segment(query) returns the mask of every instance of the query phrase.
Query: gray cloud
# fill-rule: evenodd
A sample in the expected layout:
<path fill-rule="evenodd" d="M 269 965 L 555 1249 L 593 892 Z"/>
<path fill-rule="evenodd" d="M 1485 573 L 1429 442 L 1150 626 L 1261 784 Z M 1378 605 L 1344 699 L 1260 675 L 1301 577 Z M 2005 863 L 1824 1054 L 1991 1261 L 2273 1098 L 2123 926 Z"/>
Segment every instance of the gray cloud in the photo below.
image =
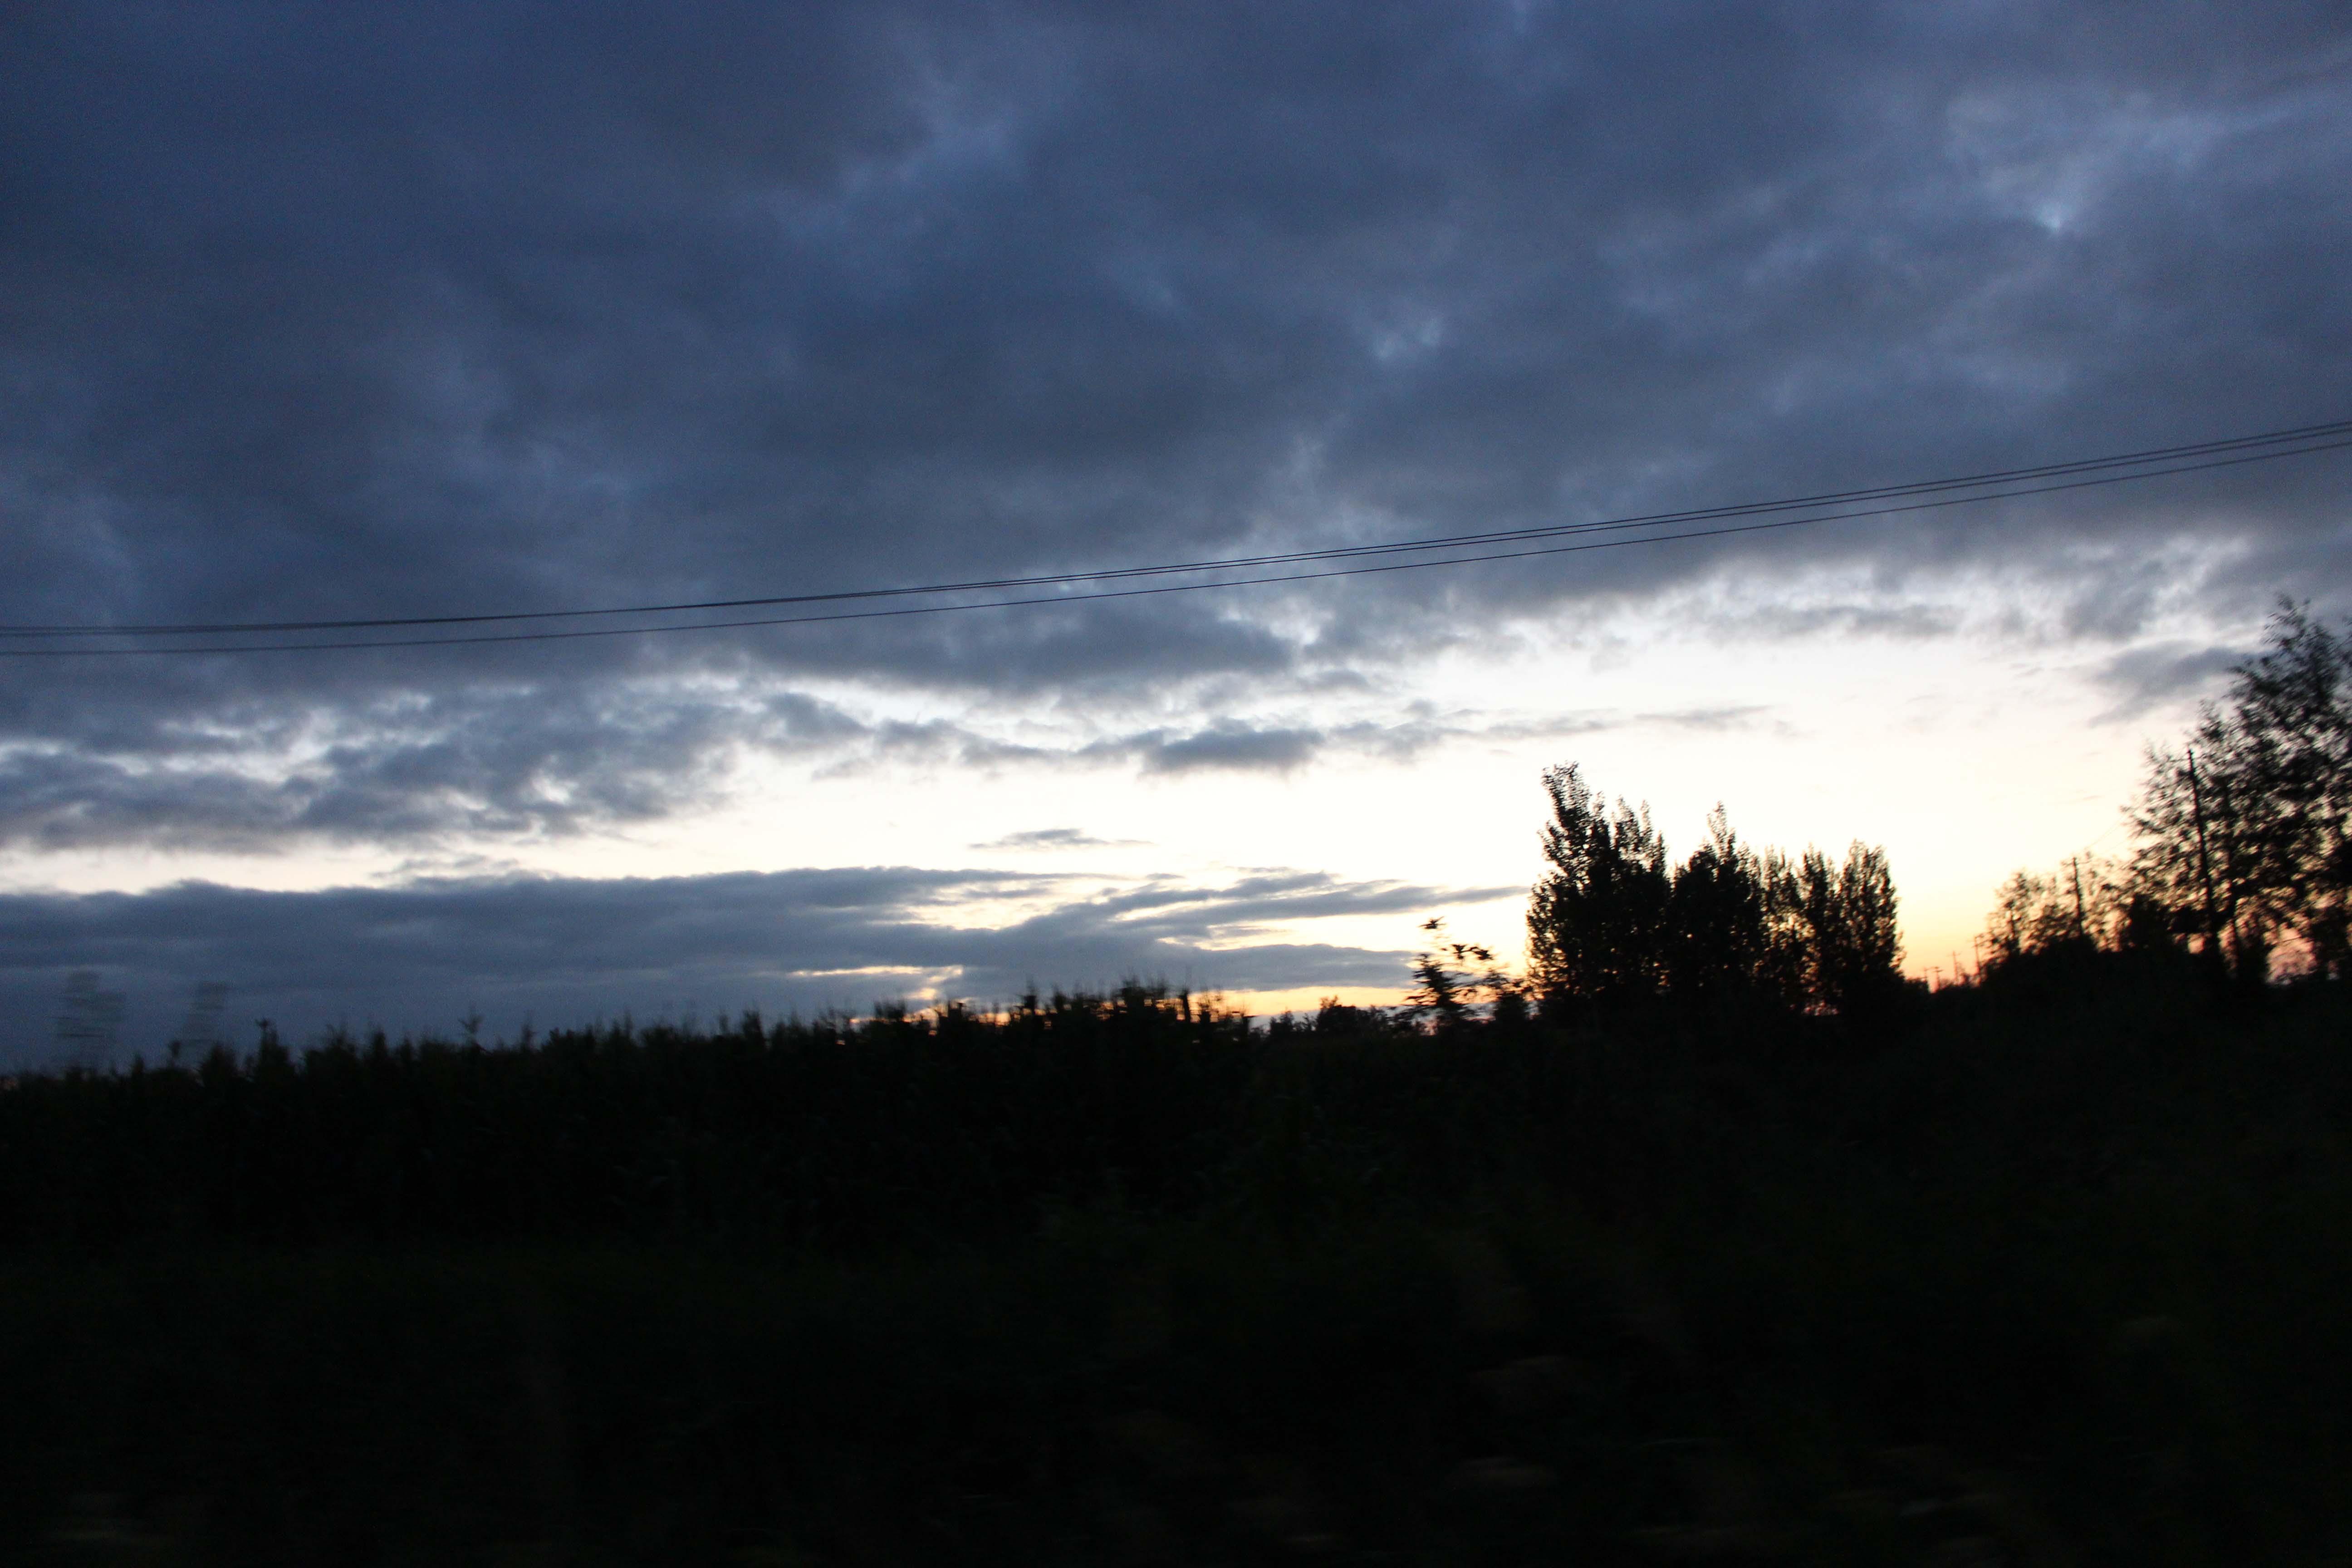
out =
<path fill-rule="evenodd" d="M 1095 742 L 1077 754 L 1085 757 L 1133 756 L 1146 773 L 1181 773 L 1208 771 L 1286 773 L 1330 755 L 1406 763 L 1447 746 L 1478 742 L 1570 738 L 1621 729 L 1648 727 L 1717 731 L 1746 727 L 1769 710 L 1755 704 L 1649 712 L 1589 712 L 1519 718 L 1468 713 L 1418 712 L 1391 722 L 1362 721 L 1336 726 L 1257 725 L 1228 719 L 1183 736 L 1155 730 Z"/>
<path fill-rule="evenodd" d="M 0 54 L 0 620 L 18 624 L 459 614 L 847 588 L 1578 519 L 1966 471 L 2338 416 L 2352 337 L 2352 97 L 2341 8 L 2284 0 L 2228 8 L 1542 4 L 1155 11 L 1063 5 L 496 4 L 457 6 L 218 5 L 163 14 L 67 3 L 11 10 Z M 551 832 L 662 815 L 708 798 L 733 746 L 984 746 L 975 738 L 842 730 L 714 700 L 666 718 L 616 711 L 665 683 L 860 681 L 991 700 L 1118 703 L 1172 692 L 1178 715 L 1118 754 L 1150 771 L 1296 767 L 1346 742 L 1318 728 L 1181 716 L 1189 683 L 1233 679 L 1276 696 L 1507 632 L 1512 620 L 1709 580 L 1866 563 L 1898 600 L 1908 574 L 1993 565 L 2066 590 L 2068 636 L 2128 641 L 2147 621 L 2151 547 L 2183 537 L 2234 551 L 2197 592 L 2234 610 L 2295 583 L 2343 583 L 2352 547 L 2337 456 L 1975 511 L 1301 588 L 630 641 L 167 663 L 45 661 L 0 667 L 0 738 L 20 842 Z M 246 766 L 293 746 L 300 769 Z"/>
<path fill-rule="evenodd" d="M 1287 772 L 1311 761 L 1327 738 L 1313 730 L 1299 728 L 1255 728 L 1239 723 L 1223 722 L 1192 734 L 1173 738 L 1156 733 L 1127 742 L 1140 752 L 1146 773 L 1176 773 L 1216 770 Z"/>
<path fill-rule="evenodd" d="M 2228 672 L 2249 657 L 2245 649 L 2213 647 L 2198 647 L 2174 642 L 2130 649 L 2109 659 L 2096 674 L 2100 682 L 2116 695 L 2115 705 L 2101 716 L 2103 720 L 2122 721 L 2135 718 L 2158 705 L 2189 694 L 2213 692 Z"/>
<path fill-rule="evenodd" d="M 749 746 L 781 754 L 824 755 L 874 738 L 873 728 L 835 706 L 795 692 L 750 698 L 741 693 L 573 681 L 550 687 L 476 688 L 245 718 L 242 707 L 202 721 L 117 721 L 71 736 L 0 751 L 0 841 L 52 847 L 130 841 L 261 849 L 297 839 L 399 841 L 461 835 L 554 836 L 659 817 L 723 794 L 732 756 Z"/>
<path fill-rule="evenodd" d="M 1133 770 L 1145 775 L 1290 771 L 1322 760 L 1408 762 L 1447 745 L 1578 735 L 1636 725 L 1719 728 L 1748 721 L 1754 709 L 1504 718 L 1408 706 L 1391 721 L 1318 725 L 1223 718 L 1195 731 L 1154 727 L 1054 745 L 1006 741 L 955 721 L 874 719 L 803 692 L 766 689 L 741 681 L 610 680 L 476 688 L 277 712 L 246 702 L 208 716 L 123 713 L 91 719 L 59 739 L 0 748 L 0 844 L 43 849 L 130 844 L 262 851 L 304 843 L 372 843 L 428 848 L 464 841 L 555 839 L 653 820 L 727 798 L 746 755 L 804 763 L 824 777 L 911 766 L 944 770 Z M 992 846 L 1012 848 L 1100 847 L 1099 839 L 1054 839 L 1046 836 Z"/>
<path fill-rule="evenodd" d="M 514 1034 L 528 1015 L 541 1026 L 736 1010 L 851 1008 L 927 989 L 987 1002 L 1008 1000 L 1030 986 L 1103 986 L 1134 975 L 1204 988 L 1397 985 L 1404 973 L 1404 952 L 1249 938 L 1300 920 L 1391 913 L 1402 923 L 1435 909 L 1517 891 L 1347 881 L 1317 872 L 1260 871 L 1217 889 L 1152 879 L 1092 893 L 1046 875 L 887 867 L 655 879 L 514 879 L 426 881 L 398 888 L 275 893 L 190 883 L 142 894 L 0 895 L 0 1049 L 23 1063 L 51 1050 L 47 1026 L 73 973 L 89 969 L 131 1002 L 121 1048 L 158 1052 L 201 984 L 225 985 L 234 1023 L 268 1016 L 298 1040 L 334 1023 L 447 1033 L 477 1008 L 493 1033 Z M 1026 900 L 1036 911 L 1003 926 L 971 924 L 966 907 Z"/>
<path fill-rule="evenodd" d="M 1829 633 L 1925 640 L 1948 636 L 1959 629 L 1962 618 L 1948 605 L 1914 604 L 1847 604 L 1822 605 L 1773 604 L 1715 618 L 1714 628 L 1719 636 L 1800 639 Z"/>
<path fill-rule="evenodd" d="M 1128 847 L 1141 847 L 1145 841 L 1098 837 L 1072 827 L 1055 827 L 1015 832 L 992 840 L 972 844 L 970 847 L 982 850 L 1053 851 L 1074 849 Z"/>

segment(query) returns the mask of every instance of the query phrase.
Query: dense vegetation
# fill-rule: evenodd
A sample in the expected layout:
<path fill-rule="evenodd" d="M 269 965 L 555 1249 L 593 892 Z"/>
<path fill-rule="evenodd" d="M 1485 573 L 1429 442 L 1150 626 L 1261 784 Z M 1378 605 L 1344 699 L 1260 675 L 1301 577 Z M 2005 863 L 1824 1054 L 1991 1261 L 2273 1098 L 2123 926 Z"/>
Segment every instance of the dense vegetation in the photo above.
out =
<path fill-rule="evenodd" d="M 1528 917 L 1529 965 L 1525 986 L 1558 1015 L 1667 994 L 1774 1008 L 1811 1008 L 1850 1016 L 1887 1010 L 1902 989 L 1895 888 L 1885 851 L 1856 841 L 1841 866 L 1811 847 L 1795 860 L 1777 849 L 1759 852 L 1739 841 L 1720 805 L 1710 814 L 1708 839 L 1676 867 L 1647 811 L 1621 801 L 1610 813 L 1574 764 L 1547 770 L 1543 781 L 1553 810 L 1539 840 L 1549 869 L 1533 889 Z"/>
<path fill-rule="evenodd" d="M 2341 780 L 2305 765 L 2341 717 L 2345 647 L 2289 616 L 2279 647 L 2315 670 L 2293 726 L 2263 719 L 2259 663 L 2202 731 L 2189 815 L 2165 814 L 2188 764 L 2156 756 L 2136 863 L 2012 879 L 1996 908 L 1977 983 L 1932 992 L 1900 982 L 1885 857 L 1754 852 L 1724 822 L 1678 866 L 1639 809 L 1605 810 L 1575 769 L 1554 770 L 1527 977 L 1436 931 L 1412 1006 L 1255 1022 L 1156 988 L 867 1018 L 560 1033 L 509 1047 L 352 1038 L 0 1083 L 0 1560 L 50 1563 L 1071 1563 L 1795 1561 L 1942 1564 L 2344 1562 L 2352 1550 L 2352 1020 L 2337 941 Z"/>
<path fill-rule="evenodd" d="M 2283 603 L 2272 620 L 2270 647 L 2237 667 L 2224 704 L 2208 704 L 2182 750 L 2150 748 L 2146 780 L 2129 816 L 2137 843 L 2128 858 L 2074 856 L 2048 876 L 2020 868 L 2001 888 L 1979 947 L 1982 968 L 2065 969 L 2090 953 L 2194 952 L 2210 984 L 2253 994 L 2280 973 L 2306 978 L 2352 976 L 2352 628 L 2334 635 L 2293 603 Z"/>
<path fill-rule="evenodd" d="M 2152 750 L 2147 780 L 2135 815 L 2141 846 L 2130 869 L 2131 891 L 2154 907 L 2171 910 L 2176 930 L 2189 931 L 2243 978 L 2257 982 L 2268 973 L 2275 950 L 2284 942 L 2305 968 L 2339 976 L 2352 973 L 2352 632 L 2335 636 L 2290 602 L 2273 616 L 2270 648 L 2237 668 L 2226 706 L 2209 706 L 2183 751 Z"/>
<path fill-rule="evenodd" d="M 1867 1036 L 1835 1017 L 1653 1005 L 1569 1031 L 1528 1017 L 1424 1028 L 1345 1008 L 1269 1028 L 1142 990 L 975 1016 L 552 1037 L 528 1050 L 343 1045 L 173 1069 L 21 1080 L 0 1095 L 1 1312 L 0 1533 L 42 1561 L 1108 1562 L 1336 1560 L 1519 1563 L 1538 1554 L 1885 1562 L 2309 1562 L 2352 1549 L 2352 1306 L 2340 1237 L 2352 1232 L 2352 1071 L 2340 986 L 2220 996 L 2179 957 L 2091 954 L 2061 980 L 2027 963 Z"/>

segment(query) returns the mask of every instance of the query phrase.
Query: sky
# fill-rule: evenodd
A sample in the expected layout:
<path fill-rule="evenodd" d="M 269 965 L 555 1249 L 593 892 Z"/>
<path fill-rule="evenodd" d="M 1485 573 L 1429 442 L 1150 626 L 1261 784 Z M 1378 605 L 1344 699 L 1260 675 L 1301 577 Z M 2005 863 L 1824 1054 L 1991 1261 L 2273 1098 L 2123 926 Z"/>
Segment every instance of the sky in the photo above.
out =
<path fill-rule="evenodd" d="M 2352 18 L 2338 5 L 1249 4 L 180 4 L 27 2 L 0 11 L 0 626 L 113 627 L 492 616 L 989 581 L 1573 524 L 2006 469 L 2352 418 Z M 1255 1012 L 1398 995 L 1423 920 L 1516 953 L 1551 763 L 1651 807 L 1672 848 L 1693 847 L 1717 801 L 1751 843 L 1886 847 L 1914 973 L 1949 974 L 2011 869 L 2124 852 L 2146 744 L 2176 738 L 2287 595 L 2332 618 L 2352 608 L 2352 453 L 2336 451 L 2032 498 L 1568 554 L 1104 600 L 1072 587 L 846 604 L 947 612 L 724 628 L 712 612 L 336 633 L 139 637 L 0 640 L 0 1063 L 278 1026 L 514 1034 L 591 1021 L 817 1012 L 1160 977 Z M 346 649 L 319 643 L 659 626 L 653 634 Z"/>

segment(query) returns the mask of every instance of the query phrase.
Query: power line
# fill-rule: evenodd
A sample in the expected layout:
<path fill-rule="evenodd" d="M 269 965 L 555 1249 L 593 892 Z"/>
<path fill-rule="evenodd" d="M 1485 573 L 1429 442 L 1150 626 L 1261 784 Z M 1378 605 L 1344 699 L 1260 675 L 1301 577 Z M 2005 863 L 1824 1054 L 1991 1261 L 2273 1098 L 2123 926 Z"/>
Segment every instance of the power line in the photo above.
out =
<path fill-rule="evenodd" d="M 1457 548 L 1522 540 L 1624 530 L 1889 499 L 2159 463 L 2352 434 L 2352 419 L 2227 438 L 2031 467 L 1808 496 L 1594 521 L 1200 561 L 862 590 L 584 608 L 428 616 L 99 626 L 0 625 L 0 636 L 74 637 L 153 635 L 225 635 L 240 633 L 379 629 L 696 612 L 1043 586 Z"/>
<path fill-rule="evenodd" d="M 581 609 L 402 618 L 118 626 L 0 626 L 0 636 L 42 639 L 399 629 L 684 613 L 860 601 L 1103 582 L 1472 549 L 1491 545 L 1624 531 L 1633 537 L 1227 579 L 934 605 L 681 623 L 411 637 L 125 647 L 0 647 L 0 658 L 143 657 L 394 648 L 570 640 L 898 617 L 983 609 L 1070 604 L 1384 574 L 1783 530 L 1822 522 L 1867 519 L 2134 481 L 2352 447 L 2352 419 L 2100 458 L 1821 495 L 1572 523 L 1194 562 L 834 593 Z M 1674 532 L 1633 532 L 1685 522 L 1760 516 L 1827 505 L 1845 510 Z M 1895 505 L 1857 508 L 1858 501 L 1917 496 Z"/>

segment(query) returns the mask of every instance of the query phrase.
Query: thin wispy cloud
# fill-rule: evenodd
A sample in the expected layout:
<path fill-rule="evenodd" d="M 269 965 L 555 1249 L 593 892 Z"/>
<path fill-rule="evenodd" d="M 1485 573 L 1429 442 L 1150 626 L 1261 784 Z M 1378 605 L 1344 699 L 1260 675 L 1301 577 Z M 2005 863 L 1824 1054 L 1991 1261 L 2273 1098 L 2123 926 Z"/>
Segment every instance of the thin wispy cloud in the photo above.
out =
<path fill-rule="evenodd" d="M 972 844 L 970 847 L 979 850 L 1010 850 L 1025 852 L 1137 847 L 1147 847 L 1145 841 L 1129 839 L 1109 839 L 1094 837 L 1074 827 L 1054 827 L 1014 832 L 992 840 Z"/>

